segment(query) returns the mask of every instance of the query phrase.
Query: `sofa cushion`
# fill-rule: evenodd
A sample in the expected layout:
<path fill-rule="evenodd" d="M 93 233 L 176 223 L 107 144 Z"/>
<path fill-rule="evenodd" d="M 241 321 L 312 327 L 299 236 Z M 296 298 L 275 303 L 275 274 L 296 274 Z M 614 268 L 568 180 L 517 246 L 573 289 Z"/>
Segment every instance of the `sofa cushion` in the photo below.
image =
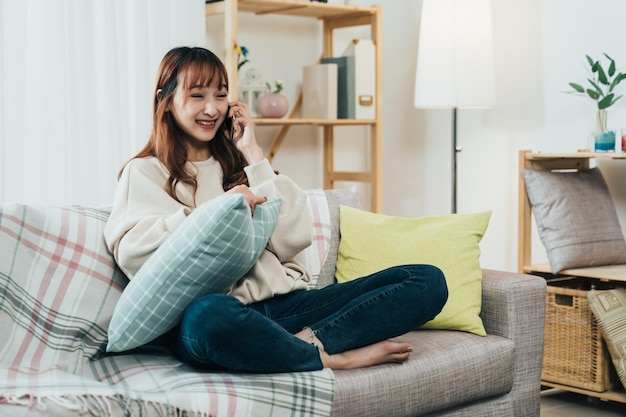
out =
<path fill-rule="evenodd" d="M 340 221 L 340 207 L 342 205 L 356 208 L 360 208 L 359 195 L 358 197 L 357 187 L 345 188 L 326 190 L 325 191 L 330 219 L 331 233 L 330 247 L 324 264 L 321 270 L 319 279 L 317 285 L 318 289 L 335 282 L 335 277 L 338 254 L 338 250 L 340 239 L 340 229 L 339 225 Z"/>
<path fill-rule="evenodd" d="M 310 189 L 306 191 L 309 211 L 313 222 L 312 241 L 311 245 L 302 251 L 296 256 L 296 260 L 302 263 L 311 276 L 311 280 L 309 283 L 309 288 L 316 288 L 318 283 L 322 268 L 327 258 L 331 244 L 331 229 L 332 229 L 330 213 L 327 198 L 324 190 L 320 189 Z"/>
<path fill-rule="evenodd" d="M 588 291 L 587 296 L 590 308 L 600 327 L 602 335 L 607 346 L 614 366 L 622 386 L 626 388 L 626 288 L 617 288 L 609 290 L 594 290 Z"/>
<path fill-rule="evenodd" d="M 490 335 L 483 337 L 468 333 L 432 330 L 426 331 L 421 330 L 408 333 L 395 339 L 411 342 L 414 350 L 408 361 L 401 364 L 387 364 L 346 371 L 335 371 L 336 385 L 333 416 L 418 416 L 480 401 L 507 393 L 512 389 L 514 376 L 515 344 L 511 339 Z M 537 393 L 539 387 L 537 378 Z"/>
<path fill-rule="evenodd" d="M 188 305 L 199 296 L 210 293 L 225 293 L 251 269 L 266 246 L 275 225 L 281 204 L 280 199 L 272 198 L 255 208 L 254 216 L 250 216 L 250 209 L 243 196 L 236 194 L 226 194 L 208 201 L 197 208 L 189 216 L 154 253 L 140 269 L 125 289 L 115 309 L 108 332 L 109 340 L 107 351 L 112 352 L 124 351 L 144 345 L 165 333 L 177 324 Z"/>
<path fill-rule="evenodd" d="M 626 263 L 626 244 L 612 199 L 602 173 L 596 168 L 574 172 L 555 172 L 535 170 L 524 170 L 523 174 L 528 196 L 541 240 L 546 249 L 552 272 L 557 273 L 565 269 L 601 265 Z"/>
<path fill-rule="evenodd" d="M 68 371 L 77 371 L 85 360 L 100 356 L 105 350 L 108 326 L 115 306 L 127 281 L 108 252 L 103 237 L 103 231 L 108 215 L 108 211 L 77 206 L 59 207 L 8 203 L 0 206 L 0 332 L 2 339 L 0 346 L 0 357 L 10 357 L 15 368 L 22 366 L 34 369 L 45 369 L 54 367 Z"/>
<path fill-rule="evenodd" d="M 471 332 L 482 336 L 486 334 L 480 315 L 482 275 L 479 260 L 480 252 L 479 243 L 486 230 L 491 213 L 461 214 L 415 218 L 411 219 L 372 213 L 348 207 L 342 206 L 340 212 L 340 225 L 341 237 L 337 267 L 337 281 L 343 282 L 365 276 L 391 266 L 411 263 L 418 264 L 431 264 L 440 268 L 445 275 L 449 294 L 448 300 L 441 312 L 432 320 L 426 323 L 422 328 L 429 329 L 447 329 Z"/>

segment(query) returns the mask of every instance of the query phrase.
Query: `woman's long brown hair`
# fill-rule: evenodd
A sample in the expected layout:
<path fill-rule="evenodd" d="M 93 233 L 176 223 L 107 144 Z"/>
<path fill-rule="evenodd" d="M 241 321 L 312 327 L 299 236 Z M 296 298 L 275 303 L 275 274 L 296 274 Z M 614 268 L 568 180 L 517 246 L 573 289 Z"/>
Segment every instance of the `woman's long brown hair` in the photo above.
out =
<path fill-rule="evenodd" d="M 176 201 L 183 203 L 176 194 L 175 187 L 180 182 L 191 186 L 195 192 L 197 188 L 196 175 L 186 168 L 187 156 L 187 147 L 184 140 L 184 133 L 177 124 L 171 111 L 173 99 L 177 86 L 179 74 L 184 74 L 184 83 L 181 87 L 186 89 L 194 85 L 208 86 L 214 83 L 228 87 L 228 78 L 226 69 L 218 57 L 209 50 L 198 47 L 179 47 L 171 50 L 165 55 L 160 64 L 154 96 L 153 111 L 153 128 L 148 142 L 142 150 L 132 158 L 155 157 L 162 163 L 169 173 L 166 190 Z M 222 187 L 226 191 L 240 184 L 247 184 L 248 180 L 243 169 L 248 164 L 242 154 L 226 136 L 224 129 L 219 128 L 215 138 L 207 143 L 211 156 L 217 160 L 223 170 Z"/>

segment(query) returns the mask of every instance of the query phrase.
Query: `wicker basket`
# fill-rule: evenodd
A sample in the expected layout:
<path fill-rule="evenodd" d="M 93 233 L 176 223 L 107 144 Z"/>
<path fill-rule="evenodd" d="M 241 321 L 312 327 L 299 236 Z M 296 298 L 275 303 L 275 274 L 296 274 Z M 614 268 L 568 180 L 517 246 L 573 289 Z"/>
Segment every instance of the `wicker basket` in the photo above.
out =
<path fill-rule="evenodd" d="M 574 278 L 548 282 L 547 291 L 544 354 L 541 380 L 599 392 L 605 391 L 612 388 L 612 364 L 598 324 L 593 316 L 588 304 L 587 295 L 589 288 L 584 288 L 587 283 L 583 280 L 578 280 Z"/>

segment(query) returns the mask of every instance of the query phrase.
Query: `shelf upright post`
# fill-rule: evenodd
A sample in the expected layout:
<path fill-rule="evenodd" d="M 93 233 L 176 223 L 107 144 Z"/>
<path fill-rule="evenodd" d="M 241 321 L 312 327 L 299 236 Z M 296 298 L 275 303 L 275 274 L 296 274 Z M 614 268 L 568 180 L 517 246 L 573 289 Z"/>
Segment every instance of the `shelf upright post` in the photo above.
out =
<path fill-rule="evenodd" d="M 323 126 L 323 183 L 325 189 L 334 189 L 334 180 L 333 175 L 335 171 L 334 152 L 334 126 Z M 328 58 L 333 56 L 333 27 L 329 25 L 329 21 L 325 19 L 323 23 L 322 56 L 322 58 Z"/>
<path fill-rule="evenodd" d="M 371 37 L 375 46 L 376 64 L 376 87 L 375 112 L 377 123 L 371 126 L 371 183 L 371 211 L 378 213 L 382 212 L 382 145 L 381 141 L 382 135 L 382 65 L 383 61 L 382 56 L 382 9 L 381 5 L 376 5 L 377 12 L 371 16 Z"/>
<path fill-rule="evenodd" d="M 238 0 L 224 0 L 224 13 L 225 35 L 225 57 L 224 61 L 228 74 L 229 80 L 229 90 L 230 100 L 238 100 L 238 72 L 237 68 L 238 60 L 237 49 L 238 41 L 237 37 L 238 29 Z"/>

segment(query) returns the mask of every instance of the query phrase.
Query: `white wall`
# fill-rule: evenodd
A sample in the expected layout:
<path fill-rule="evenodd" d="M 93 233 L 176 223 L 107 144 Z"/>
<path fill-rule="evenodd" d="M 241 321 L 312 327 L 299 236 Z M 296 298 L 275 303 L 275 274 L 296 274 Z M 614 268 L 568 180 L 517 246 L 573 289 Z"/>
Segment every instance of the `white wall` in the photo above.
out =
<path fill-rule="evenodd" d="M 517 152 L 521 149 L 549 152 L 573 152 L 586 145 L 586 136 L 595 125 L 595 108 L 590 100 L 564 94 L 570 81 L 584 81 L 586 74 L 584 54 L 600 57 L 605 51 L 615 58 L 621 70 L 626 71 L 626 31 L 624 25 L 626 2 L 620 0 L 492 0 L 493 11 L 497 104 L 492 110 L 459 110 L 459 143 L 465 148 L 459 157 L 458 208 L 460 212 L 493 211 L 491 222 L 482 244 L 482 266 L 515 271 L 517 251 Z M 383 22 L 383 213 L 411 217 L 450 213 L 451 112 L 444 110 L 417 110 L 412 106 L 420 18 L 421 0 L 356 0 L 362 5 L 382 4 Z M 284 79 L 286 94 L 293 102 L 298 94 L 302 66 L 315 62 L 321 51 L 320 23 L 314 20 L 271 16 L 257 17 L 243 15 L 240 22 L 240 42 L 250 48 L 252 64 L 262 69 L 267 80 Z M 297 127 L 292 129 L 274 162 L 275 168 L 289 175 L 305 188 L 322 187 L 322 159 L 319 129 L 314 127 Z M 363 138 L 363 128 L 345 128 L 338 132 L 338 159 L 342 169 L 365 168 L 368 160 L 367 143 Z M 610 185 L 621 208 L 622 224 L 626 224 L 626 163 L 604 163 L 602 168 L 610 172 Z M 207 18 L 207 46 L 218 52 L 223 48 L 223 25 L 218 18 Z M 123 154 L 110 168 L 110 187 L 100 190 L 99 205 L 110 201 L 117 171 L 129 155 Z M 609 126 L 626 128 L 626 98 L 609 111 Z M 351 38 L 369 35 L 364 28 L 344 32 L 335 44 L 339 54 Z M 261 142 L 268 150 L 277 128 L 259 127 Z M 363 201 L 367 205 L 367 190 L 362 187 Z M 156 65 L 147 77 L 152 79 L 157 71 Z M 151 120 L 137 120 L 149 127 Z M 545 256 L 538 245 L 537 257 Z M 620 90 L 626 92 L 626 81 Z"/>
<path fill-rule="evenodd" d="M 518 150 L 523 149 L 546 152 L 573 152 L 586 146 L 588 133 L 595 127 L 595 104 L 588 99 L 565 94 L 569 82 L 583 82 L 587 76 L 585 54 L 598 59 L 604 51 L 616 59 L 619 70 L 626 71 L 626 31 L 624 25 L 626 2 L 619 0 L 494 0 L 492 4 L 496 75 L 497 105 L 491 110 L 460 109 L 458 123 L 458 141 L 463 148 L 458 165 L 458 212 L 493 211 L 490 226 L 481 245 L 483 267 L 515 271 L 517 261 L 517 194 Z M 451 111 L 414 109 L 412 104 L 421 8 L 421 1 L 403 0 L 360 0 L 360 5 L 382 4 L 383 27 L 383 213 L 411 217 L 450 213 Z M 299 87 L 301 67 L 316 60 L 322 49 L 318 37 L 301 34 L 315 35 L 319 29 L 316 22 L 290 18 L 264 17 L 266 26 L 258 26 L 259 18 L 247 18 L 240 19 L 240 42 L 251 49 L 252 64 L 262 69 L 268 79 L 285 78 L 288 97 L 295 98 Z M 290 133 L 275 160 L 275 167 L 291 176 L 305 187 L 321 187 L 321 144 L 315 128 L 297 128 Z M 365 142 L 353 138 L 353 142 L 340 148 L 339 161 L 349 160 L 351 168 L 366 165 Z M 609 126 L 617 128 L 626 126 L 626 98 L 609 109 Z M 620 164 L 612 164 L 612 189 L 625 186 Z M 209 44 L 221 45 L 219 29 L 207 19 Z M 274 132 L 265 127 L 258 129 L 267 147 Z M 274 26 L 275 35 L 269 40 L 258 33 Z M 344 35 L 346 40 L 369 33 L 361 29 Z M 539 243 L 535 261 L 545 261 L 542 247 Z M 619 91 L 626 92 L 626 83 Z"/>

